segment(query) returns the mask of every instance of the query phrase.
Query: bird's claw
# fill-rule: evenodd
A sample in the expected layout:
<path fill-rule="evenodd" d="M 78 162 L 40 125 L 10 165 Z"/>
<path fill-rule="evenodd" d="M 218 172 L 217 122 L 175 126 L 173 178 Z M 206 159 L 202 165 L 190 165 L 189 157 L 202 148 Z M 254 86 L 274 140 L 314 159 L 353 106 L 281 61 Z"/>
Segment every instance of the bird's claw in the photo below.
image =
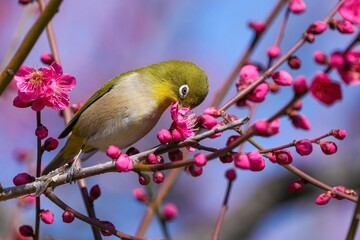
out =
<path fill-rule="evenodd" d="M 72 165 L 69 170 L 67 174 L 67 182 L 68 182 L 72 183 L 76 181 L 74 178 L 80 171 L 80 168 L 77 167 L 76 164 L 72 164 Z"/>

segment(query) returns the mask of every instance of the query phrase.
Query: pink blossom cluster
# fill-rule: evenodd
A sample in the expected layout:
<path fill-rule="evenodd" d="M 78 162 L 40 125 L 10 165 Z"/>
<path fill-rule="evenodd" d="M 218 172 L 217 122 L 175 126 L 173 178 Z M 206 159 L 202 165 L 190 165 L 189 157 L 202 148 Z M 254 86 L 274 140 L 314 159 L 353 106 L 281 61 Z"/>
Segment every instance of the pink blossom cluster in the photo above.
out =
<path fill-rule="evenodd" d="M 14 106 L 22 108 L 30 106 L 35 111 L 41 111 L 46 106 L 55 110 L 62 110 L 69 106 L 69 97 L 68 92 L 73 89 L 76 83 L 76 79 L 73 76 L 66 74 L 64 76 L 62 68 L 58 63 L 54 62 L 48 67 L 44 67 L 36 70 L 36 69 L 26 66 L 21 66 L 14 77 L 18 89 L 18 93 L 13 102 Z"/>
<path fill-rule="evenodd" d="M 133 163 L 129 156 L 126 154 L 122 154 L 120 149 L 116 146 L 112 145 L 108 147 L 107 151 L 107 155 L 114 160 L 115 160 L 115 166 L 118 171 L 123 172 L 127 172 L 132 170 L 133 168 Z"/>
<path fill-rule="evenodd" d="M 177 142 L 184 140 L 195 135 L 196 118 L 195 115 L 190 113 L 190 108 L 180 107 L 178 102 L 174 102 L 171 106 L 170 111 L 173 122 L 169 130 L 165 129 L 161 129 L 157 134 L 157 137 L 160 143 L 164 144 L 168 143 L 172 141 Z"/>

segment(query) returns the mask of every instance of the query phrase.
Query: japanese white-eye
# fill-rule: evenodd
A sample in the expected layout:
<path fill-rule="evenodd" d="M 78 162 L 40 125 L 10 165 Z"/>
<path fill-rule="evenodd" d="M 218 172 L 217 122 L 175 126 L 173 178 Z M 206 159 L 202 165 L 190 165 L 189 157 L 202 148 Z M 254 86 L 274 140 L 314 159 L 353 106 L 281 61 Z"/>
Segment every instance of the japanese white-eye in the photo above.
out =
<path fill-rule="evenodd" d="M 172 102 L 179 102 L 181 106 L 193 108 L 199 105 L 204 99 L 208 92 L 208 79 L 206 73 L 198 66 L 190 62 L 177 60 L 170 60 L 129 71 L 115 77 L 106 83 L 96 92 L 87 101 L 74 116 L 62 133 L 58 137 L 63 138 L 72 132 L 64 147 L 44 169 L 42 174 L 46 174 L 65 164 L 81 152 L 93 152 L 97 150 L 104 151 L 111 145 L 115 145 L 121 148 L 125 148 L 131 145 L 143 137 L 154 127 L 165 110 L 170 106 Z"/>

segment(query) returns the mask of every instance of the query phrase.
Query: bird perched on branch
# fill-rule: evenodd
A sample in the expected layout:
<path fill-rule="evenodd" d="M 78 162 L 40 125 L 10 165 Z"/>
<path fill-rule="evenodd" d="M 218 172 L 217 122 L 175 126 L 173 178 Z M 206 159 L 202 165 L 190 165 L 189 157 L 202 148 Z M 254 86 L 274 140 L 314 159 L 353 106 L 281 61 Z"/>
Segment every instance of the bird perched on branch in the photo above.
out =
<path fill-rule="evenodd" d="M 91 97 L 86 102 L 73 117 L 59 137 L 64 139 L 70 132 L 71 134 L 65 145 L 50 163 L 43 169 L 43 174 L 47 174 L 69 162 L 75 157 L 77 159 L 81 153 L 86 153 L 99 151 L 106 151 L 110 145 L 115 145 L 121 148 L 125 148 L 131 145 L 143 137 L 154 127 L 165 110 L 174 102 L 179 102 L 181 106 L 193 108 L 199 105 L 204 99 L 208 92 L 208 79 L 206 73 L 198 66 L 190 62 L 177 60 L 171 60 L 131 70 L 115 77 L 106 83 Z"/>

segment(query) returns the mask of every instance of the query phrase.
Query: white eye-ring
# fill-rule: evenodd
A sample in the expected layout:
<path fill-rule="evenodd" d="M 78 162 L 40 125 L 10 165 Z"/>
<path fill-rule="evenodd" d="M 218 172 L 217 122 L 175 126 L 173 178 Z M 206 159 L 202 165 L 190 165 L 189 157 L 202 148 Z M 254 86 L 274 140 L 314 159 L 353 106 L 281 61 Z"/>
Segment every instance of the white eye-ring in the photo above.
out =
<path fill-rule="evenodd" d="M 189 86 L 186 84 L 185 84 L 181 86 L 180 85 L 179 92 L 181 99 L 184 99 L 187 95 L 189 91 Z"/>

